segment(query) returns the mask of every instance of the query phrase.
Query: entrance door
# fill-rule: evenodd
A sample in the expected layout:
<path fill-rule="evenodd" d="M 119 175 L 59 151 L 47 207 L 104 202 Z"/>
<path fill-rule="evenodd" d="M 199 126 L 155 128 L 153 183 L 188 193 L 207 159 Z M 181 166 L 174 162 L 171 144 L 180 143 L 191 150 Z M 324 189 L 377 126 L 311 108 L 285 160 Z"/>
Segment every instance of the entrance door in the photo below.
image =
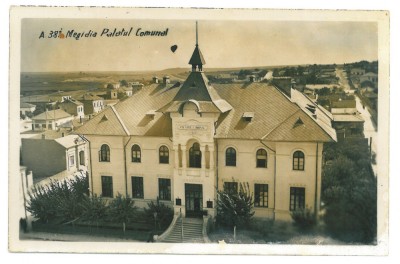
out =
<path fill-rule="evenodd" d="M 203 206 L 202 205 L 202 185 L 200 184 L 185 184 L 185 201 L 186 217 L 201 217 L 202 215 L 202 210 Z"/>

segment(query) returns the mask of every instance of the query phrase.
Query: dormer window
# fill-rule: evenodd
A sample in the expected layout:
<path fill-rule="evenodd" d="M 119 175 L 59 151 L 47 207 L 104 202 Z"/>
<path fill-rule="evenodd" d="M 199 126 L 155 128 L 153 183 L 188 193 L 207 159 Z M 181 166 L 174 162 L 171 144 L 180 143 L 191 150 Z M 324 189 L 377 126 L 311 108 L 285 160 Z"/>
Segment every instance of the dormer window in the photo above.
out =
<path fill-rule="evenodd" d="M 152 119 L 154 118 L 156 114 L 156 110 L 150 110 L 146 113 L 146 117 L 148 117 Z"/>
<path fill-rule="evenodd" d="M 294 124 L 293 127 L 294 128 L 298 126 L 304 125 L 304 123 L 300 117 L 299 117 Z"/>
<path fill-rule="evenodd" d="M 254 117 L 254 112 L 244 112 L 242 116 L 242 119 L 247 122 L 251 122 Z"/>

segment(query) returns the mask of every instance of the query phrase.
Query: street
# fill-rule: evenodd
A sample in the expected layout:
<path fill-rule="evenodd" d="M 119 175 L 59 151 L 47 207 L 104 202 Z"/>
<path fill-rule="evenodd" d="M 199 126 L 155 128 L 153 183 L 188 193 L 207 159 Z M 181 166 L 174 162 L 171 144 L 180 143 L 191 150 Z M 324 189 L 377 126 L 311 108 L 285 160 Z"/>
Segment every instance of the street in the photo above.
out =
<path fill-rule="evenodd" d="M 356 101 L 356 107 L 365 121 L 364 124 L 364 133 L 365 137 L 369 139 L 369 142 L 372 137 L 372 145 L 371 145 L 373 161 L 372 163 L 372 168 L 374 172 L 374 175 L 377 176 L 377 165 L 374 161 L 376 161 L 377 153 L 377 141 L 378 139 L 377 130 L 373 122 L 370 114 L 366 106 L 365 108 L 364 108 L 361 101 L 357 95 L 355 95 Z"/>
<path fill-rule="evenodd" d="M 363 118 L 365 120 L 364 125 L 364 134 L 366 139 L 367 137 L 370 143 L 372 137 L 371 155 L 372 153 L 372 168 L 375 176 L 377 176 L 377 166 L 376 162 L 377 152 L 377 142 L 378 138 L 377 133 L 377 129 L 374 124 L 372 120 L 371 116 L 367 108 L 368 107 L 363 107 L 362 103 L 359 97 L 354 93 L 353 93 L 355 97 L 356 101 L 356 108 Z M 341 68 L 336 68 L 336 75 L 339 79 L 339 83 L 341 88 L 346 92 L 350 92 L 350 86 L 347 77 L 347 73 Z"/>

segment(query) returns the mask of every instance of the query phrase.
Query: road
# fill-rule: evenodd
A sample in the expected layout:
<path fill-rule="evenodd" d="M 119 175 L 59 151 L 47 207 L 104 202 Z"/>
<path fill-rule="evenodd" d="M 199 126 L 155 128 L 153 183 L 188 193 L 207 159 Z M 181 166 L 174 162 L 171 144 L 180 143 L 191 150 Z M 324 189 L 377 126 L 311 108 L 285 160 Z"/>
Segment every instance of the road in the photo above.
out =
<path fill-rule="evenodd" d="M 366 106 L 365 108 L 364 108 L 360 99 L 358 96 L 355 96 L 356 100 L 356 107 L 365 121 L 364 124 L 364 136 L 370 140 L 372 138 L 371 151 L 373 159 L 373 161 L 376 161 L 377 153 L 377 145 L 378 136 L 376 127 L 372 120 L 372 118 Z M 372 168 L 374 172 L 374 175 L 377 176 L 377 164 L 373 162 L 372 164 Z"/>
<path fill-rule="evenodd" d="M 375 125 L 372 120 L 371 116 L 367 108 L 368 107 L 363 107 L 361 100 L 356 94 L 354 94 L 356 99 L 356 107 L 365 121 L 364 124 L 364 132 L 365 138 L 372 139 L 371 151 L 372 155 L 374 161 L 376 161 L 377 153 L 377 142 L 378 138 L 377 133 L 377 129 Z M 339 83 L 341 88 L 343 88 L 345 92 L 350 92 L 350 86 L 347 77 L 347 73 L 340 68 L 336 68 L 336 75 L 339 79 Z M 372 168 L 376 177 L 377 175 L 377 164 L 373 161 Z"/>

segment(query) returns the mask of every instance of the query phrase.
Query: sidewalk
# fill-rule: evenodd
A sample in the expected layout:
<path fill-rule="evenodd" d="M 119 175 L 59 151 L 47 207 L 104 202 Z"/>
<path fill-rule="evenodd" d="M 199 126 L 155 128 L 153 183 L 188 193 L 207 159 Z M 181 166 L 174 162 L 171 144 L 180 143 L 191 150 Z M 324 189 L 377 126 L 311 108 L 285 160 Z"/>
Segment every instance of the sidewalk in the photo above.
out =
<path fill-rule="evenodd" d="M 126 238 L 127 239 L 120 238 L 90 235 L 82 234 L 84 235 L 61 234 L 56 233 L 38 232 L 30 231 L 32 232 L 25 233 L 21 232 L 20 237 L 21 240 L 33 240 L 56 241 L 61 241 L 90 242 L 140 242 L 144 243 L 145 242 Z"/>

